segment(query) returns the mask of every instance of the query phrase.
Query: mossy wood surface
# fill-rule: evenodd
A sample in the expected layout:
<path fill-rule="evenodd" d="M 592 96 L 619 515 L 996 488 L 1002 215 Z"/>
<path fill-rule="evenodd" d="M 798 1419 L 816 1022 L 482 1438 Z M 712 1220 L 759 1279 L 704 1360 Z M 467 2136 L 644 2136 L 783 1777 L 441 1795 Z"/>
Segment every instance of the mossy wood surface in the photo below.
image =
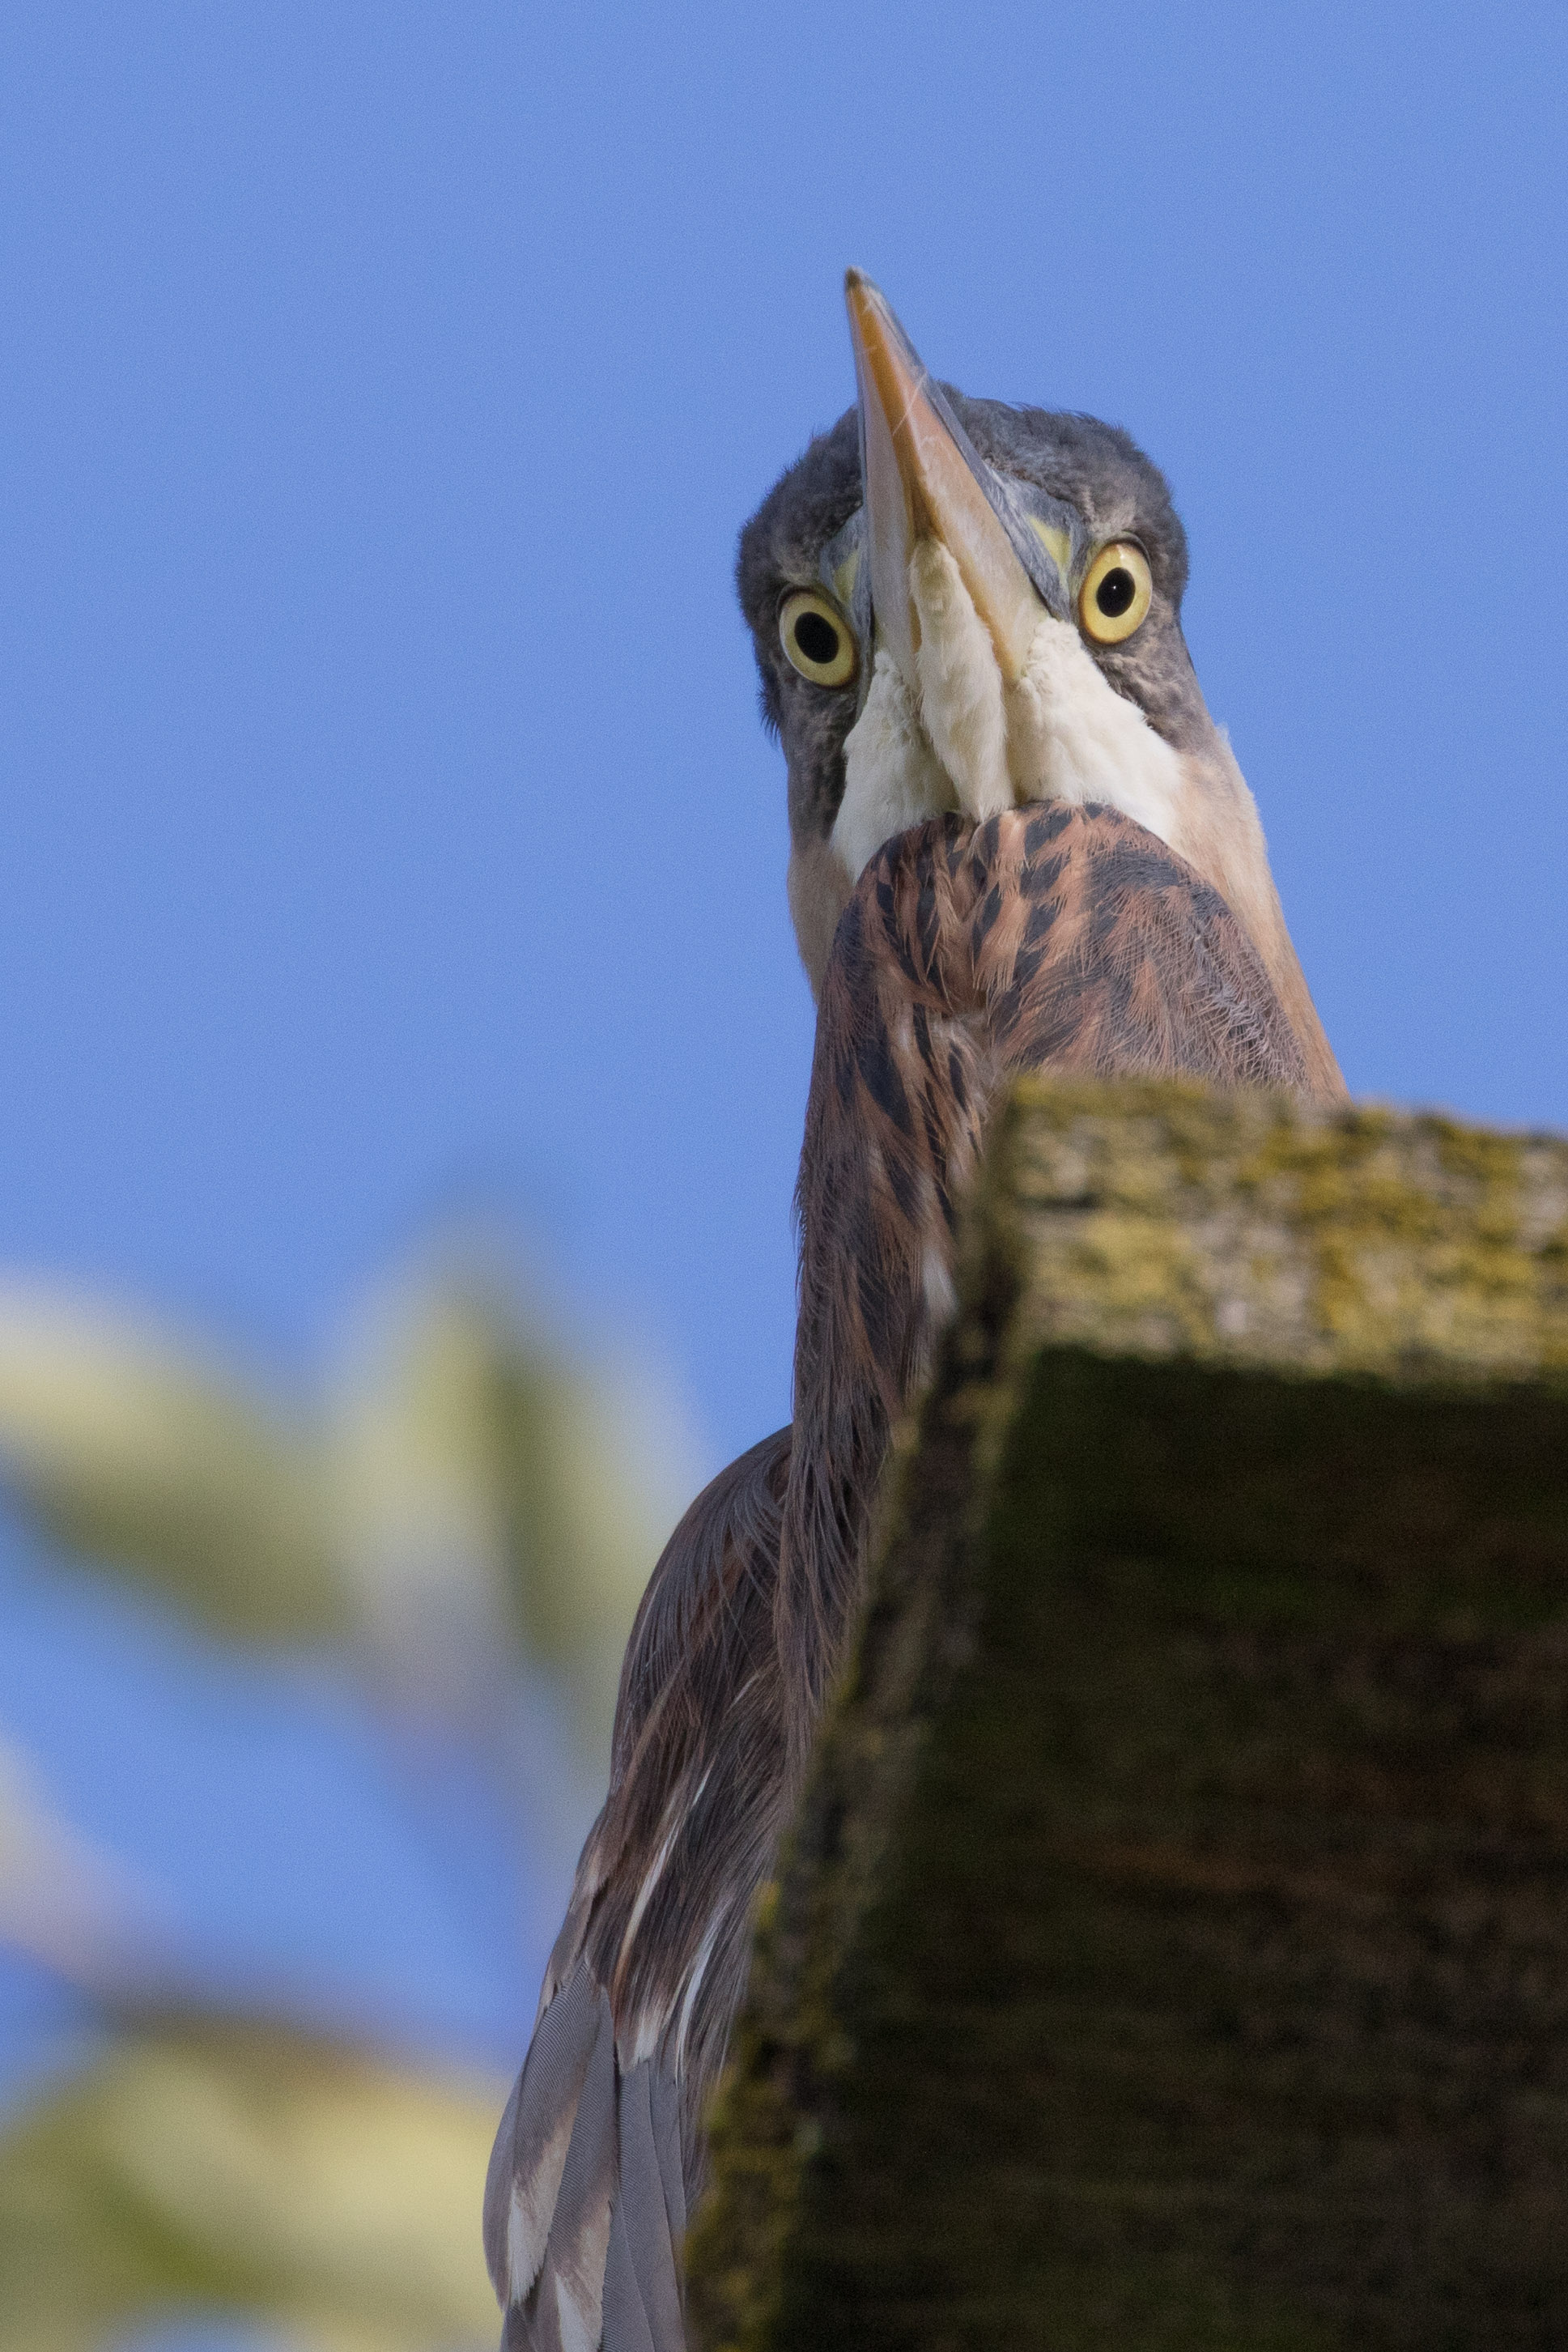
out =
<path fill-rule="evenodd" d="M 1301 2352 L 1568 2346 L 1568 1147 L 1379 1113 L 1312 1118 L 1265 1098 L 1223 1100 L 1157 1087 L 1024 1089 L 1002 1121 L 967 1238 L 960 1316 L 922 1414 L 892 1471 L 872 1612 L 762 1926 L 751 1995 L 716 2120 L 714 2184 L 689 2247 L 692 2328 L 704 2351 L 961 2347 Z"/>

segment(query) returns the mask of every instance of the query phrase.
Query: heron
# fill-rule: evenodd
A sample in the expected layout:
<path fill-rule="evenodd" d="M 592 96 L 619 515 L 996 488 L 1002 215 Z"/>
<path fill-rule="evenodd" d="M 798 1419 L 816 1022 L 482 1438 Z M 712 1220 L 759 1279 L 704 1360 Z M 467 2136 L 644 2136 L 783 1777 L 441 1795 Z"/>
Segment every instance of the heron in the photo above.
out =
<path fill-rule="evenodd" d="M 1165 478 L 1124 431 L 1088 417 L 969 398 L 931 378 L 878 287 L 856 270 L 845 280 L 857 403 L 782 476 L 741 533 L 736 581 L 760 674 L 763 716 L 788 764 L 789 908 L 818 1017 L 798 1188 L 799 1299 L 791 1422 L 726 1468 L 691 1505 L 656 1565 L 632 1632 L 621 1681 L 607 1801 L 585 1843 L 525 2061 L 497 2133 L 486 2196 L 486 2252 L 515 2352 L 682 2352 L 681 2244 L 704 2172 L 703 2119 L 746 1983 L 752 1921 L 863 1597 L 873 1505 L 893 1429 L 917 1393 L 954 1302 L 955 1226 L 998 1091 L 1019 1071 L 1168 1075 L 1333 1100 L 1344 1087 L 1284 921 L 1254 800 L 1201 692 L 1181 628 L 1186 541 Z"/>

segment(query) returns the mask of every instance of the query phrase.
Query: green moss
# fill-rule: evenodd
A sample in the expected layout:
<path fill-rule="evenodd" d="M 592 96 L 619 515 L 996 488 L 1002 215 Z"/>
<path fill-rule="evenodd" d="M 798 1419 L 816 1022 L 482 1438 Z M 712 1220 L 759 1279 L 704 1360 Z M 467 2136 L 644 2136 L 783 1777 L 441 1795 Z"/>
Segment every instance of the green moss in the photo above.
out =
<path fill-rule="evenodd" d="M 1568 1234 L 1568 1168 L 1563 1145 L 1542 1139 L 1490 1135 L 1438 1117 L 1406 1118 L 1380 1108 L 1304 1116 L 1282 1100 L 1260 1097 L 1212 1097 L 1172 1086 L 1047 1087 L 1036 1080 L 1020 1087 L 1014 1108 L 1009 1204 L 1034 1272 L 1021 1328 L 1032 1340 L 1057 1333 L 1103 1346 L 1298 1364 L 1325 1370 L 1441 1371 L 1461 1379 L 1559 1375 L 1568 1369 L 1568 1301 L 1563 1279 Z"/>

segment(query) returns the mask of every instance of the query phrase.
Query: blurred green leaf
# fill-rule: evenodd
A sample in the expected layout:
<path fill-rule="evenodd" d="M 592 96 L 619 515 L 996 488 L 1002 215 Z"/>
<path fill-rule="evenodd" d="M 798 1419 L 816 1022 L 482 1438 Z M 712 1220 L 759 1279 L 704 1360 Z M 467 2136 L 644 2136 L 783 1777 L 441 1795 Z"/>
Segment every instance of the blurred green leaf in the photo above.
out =
<path fill-rule="evenodd" d="M 689 1491 L 691 1448 L 666 1402 L 631 1378 L 586 1373 L 542 1351 L 481 1288 L 455 1284 L 428 1289 L 409 1305 L 401 1326 L 400 1378 L 388 1366 L 374 1394 L 386 1440 L 374 1507 L 383 1513 L 397 1486 L 387 1475 L 392 1452 L 419 1468 L 425 1502 L 445 1492 L 454 1536 L 464 1524 L 461 1496 L 468 1496 L 466 1529 L 476 1555 L 486 1557 L 514 1640 L 567 1679 L 592 1739 L 607 1743 L 625 1638 L 658 1552 Z M 398 1549 L 382 1539 L 382 1559 Z"/>
<path fill-rule="evenodd" d="M 223 1363 L 142 1322 L 37 1288 L 0 1290 L 0 1475 L 62 1544 L 130 1573 L 228 1635 L 292 1641 L 347 1635 L 411 1705 L 462 1721 L 480 1712 L 529 1654 L 565 1680 L 591 1747 L 607 1740 L 622 1651 L 640 1592 L 689 1486 L 691 1448 L 668 1404 L 649 1386 L 583 1373 L 528 1323 L 499 1283 L 471 1268 L 444 1268 L 405 1280 L 368 1316 L 342 1371 L 308 1410 L 293 1411 Z"/>
<path fill-rule="evenodd" d="M 261 1393 L 152 1326 L 43 1289 L 0 1290 L 0 1465 L 23 1500 L 66 1547 L 126 1567 L 225 1632 L 252 1636 L 313 1636 L 342 1630 L 345 1604 L 329 1557 L 319 1454 L 307 1434 Z"/>
<path fill-rule="evenodd" d="M 91 2352 L 114 2335 L 162 2312 L 214 2310 L 253 2315 L 324 2352 L 416 2352 L 495 2342 L 499 2322 L 480 2252 L 478 2224 L 485 2170 L 503 2090 L 399 2066 L 270 2026 L 173 2020 L 120 2042 L 99 2063 L 27 2112 L 0 2141 L 0 2340 L 9 2352 Z"/>

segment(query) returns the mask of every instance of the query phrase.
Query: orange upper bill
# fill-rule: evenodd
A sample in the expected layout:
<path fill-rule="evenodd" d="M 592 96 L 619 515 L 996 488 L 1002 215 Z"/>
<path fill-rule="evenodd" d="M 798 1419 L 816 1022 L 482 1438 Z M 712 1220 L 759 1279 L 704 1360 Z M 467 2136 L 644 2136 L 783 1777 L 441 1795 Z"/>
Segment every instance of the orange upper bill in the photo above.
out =
<path fill-rule="evenodd" d="M 858 383 L 873 603 L 879 631 L 912 687 L 921 624 L 910 595 L 909 558 L 919 539 L 934 536 L 948 550 L 990 637 L 1005 686 L 1021 676 L 1044 605 L 969 463 L 927 394 L 928 375 L 880 289 L 859 270 L 846 272 L 846 297 Z"/>

